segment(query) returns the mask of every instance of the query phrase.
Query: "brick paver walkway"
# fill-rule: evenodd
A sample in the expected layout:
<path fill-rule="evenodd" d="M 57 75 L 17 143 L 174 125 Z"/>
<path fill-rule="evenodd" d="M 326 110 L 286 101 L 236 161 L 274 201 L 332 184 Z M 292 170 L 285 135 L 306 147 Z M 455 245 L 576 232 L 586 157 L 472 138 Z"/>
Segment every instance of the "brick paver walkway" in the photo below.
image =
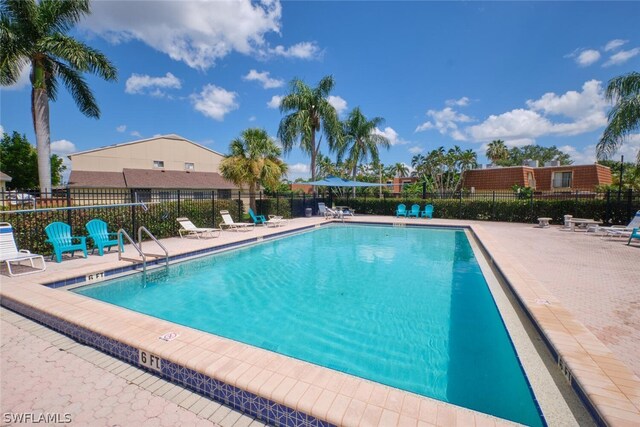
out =
<path fill-rule="evenodd" d="M 1 354 L 0 407 L 2 414 L 1 425 L 20 424 L 15 417 L 26 414 L 37 419 L 44 414 L 64 422 L 66 413 L 71 425 L 86 426 L 207 426 L 260 427 L 264 424 L 225 406 L 175 385 L 70 339 L 4 308 L 0 308 L 0 324 Z"/>

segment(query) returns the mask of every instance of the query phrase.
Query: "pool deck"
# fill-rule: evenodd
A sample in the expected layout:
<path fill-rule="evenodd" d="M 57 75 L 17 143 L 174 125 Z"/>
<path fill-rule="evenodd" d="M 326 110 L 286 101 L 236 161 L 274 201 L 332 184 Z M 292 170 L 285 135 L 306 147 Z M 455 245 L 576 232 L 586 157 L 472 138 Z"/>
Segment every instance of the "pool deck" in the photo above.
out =
<path fill-rule="evenodd" d="M 640 299 L 640 245 L 627 246 L 620 240 L 605 240 L 579 232 L 562 231 L 557 227 L 541 229 L 532 225 L 470 221 L 411 219 L 357 215 L 352 221 L 459 226 L 469 226 L 562 361 L 562 365 L 587 396 L 601 419 L 609 425 L 640 425 Z M 13 278 L 3 275 L 0 291 L 2 298 L 36 309 L 134 347 L 139 348 L 275 402 L 337 425 L 512 425 L 510 422 L 402 391 L 284 356 L 160 320 L 75 294 L 38 285 L 130 265 L 127 261 L 117 261 L 117 255 L 109 254 L 102 257 L 67 260 L 60 264 L 47 262 L 47 272 Z M 166 239 L 162 241 L 173 255 L 326 222 L 321 218 L 302 218 L 291 221 L 286 227 L 272 228 L 260 227 L 248 232 L 224 232 L 216 239 Z M 168 332 L 176 332 L 180 335 L 174 341 L 160 341 L 157 337 Z"/>

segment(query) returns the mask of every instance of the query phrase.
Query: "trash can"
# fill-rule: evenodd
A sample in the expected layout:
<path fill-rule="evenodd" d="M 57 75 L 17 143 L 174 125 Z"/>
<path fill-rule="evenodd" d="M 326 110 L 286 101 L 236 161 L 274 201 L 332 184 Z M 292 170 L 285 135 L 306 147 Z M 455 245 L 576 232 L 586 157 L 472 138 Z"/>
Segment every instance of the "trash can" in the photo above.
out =
<path fill-rule="evenodd" d="M 312 215 L 312 208 L 306 208 L 305 211 L 305 217 L 311 217 Z"/>

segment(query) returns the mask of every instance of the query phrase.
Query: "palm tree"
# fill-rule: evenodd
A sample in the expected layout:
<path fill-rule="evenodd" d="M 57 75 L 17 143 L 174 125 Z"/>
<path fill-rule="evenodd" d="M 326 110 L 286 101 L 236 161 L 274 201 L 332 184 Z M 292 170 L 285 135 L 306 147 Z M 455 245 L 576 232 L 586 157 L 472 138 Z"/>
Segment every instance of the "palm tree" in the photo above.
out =
<path fill-rule="evenodd" d="M 364 116 L 359 107 L 355 107 L 349 114 L 343 125 L 343 141 L 337 149 L 338 162 L 346 155 L 346 162 L 350 167 L 353 180 L 356 180 L 358 165 L 370 157 L 375 163 L 379 161 L 378 145 L 389 149 L 390 145 L 389 140 L 383 136 L 375 133 L 376 128 L 381 125 L 385 120 L 380 117 L 375 117 L 369 120 Z M 353 194 L 355 198 L 356 189 L 353 186 Z"/>
<path fill-rule="evenodd" d="M 330 150 L 333 150 L 341 139 L 341 128 L 337 113 L 334 107 L 328 102 L 327 98 L 335 84 L 332 76 L 326 76 L 321 79 L 316 88 L 311 88 L 300 79 L 294 79 L 290 84 L 290 93 L 283 98 L 280 105 L 280 111 L 287 114 L 279 123 L 278 136 L 282 143 L 285 153 L 291 150 L 295 142 L 299 139 L 300 148 L 311 156 L 311 163 L 310 167 L 313 182 L 316 178 L 316 162 L 319 151 L 321 139 L 316 140 L 316 133 L 322 130 L 328 142 Z"/>
<path fill-rule="evenodd" d="M 640 73 L 636 72 L 631 72 L 629 74 L 617 77 L 610 81 L 606 90 L 606 99 L 615 103 L 608 116 L 609 122 L 603 133 L 601 138 L 596 147 L 597 155 L 598 159 L 606 159 L 616 152 L 618 148 L 623 142 L 626 136 L 635 130 L 640 129 Z M 640 149 L 636 158 L 637 165 L 640 166 Z"/>
<path fill-rule="evenodd" d="M 391 166 L 390 167 L 390 172 L 395 176 L 400 178 L 403 177 L 407 177 L 409 174 L 409 168 L 404 163 L 398 162 Z"/>
<path fill-rule="evenodd" d="M 468 149 L 459 153 L 458 161 L 458 165 L 460 172 L 460 177 L 458 181 L 456 191 L 457 191 L 463 188 L 464 184 L 465 173 L 467 170 L 475 168 L 477 165 L 477 154 L 472 149 Z"/>
<path fill-rule="evenodd" d="M 287 171 L 288 167 L 280 158 L 281 150 L 269 136 L 265 130 L 256 128 L 250 128 L 243 131 L 240 137 L 233 140 L 230 144 L 230 154 L 223 159 L 220 166 L 220 170 L 223 177 L 242 188 L 244 184 L 248 186 L 250 202 L 250 206 L 256 213 L 255 194 L 260 185 L 267 187 L 275 187 L 279 184 L 282 177 Z"/>
<path fill-rule="evenodd" d="M 486 155 L 494 164 L 498 161 L 507 159 L 509 154 L 508 150 L 505 145 L 504 141 L 498 139 L 491 142 L 487 145 Z"/>
<path fill-rule="evenodd" d="M 38 170 L 40 190 L 44 192 L 51 190 L 50 136 L 49 117 L 49 100 L 56 101 L 59 81 L 68 89 L 81 112 L 88 117 L 98 118 L 101 114 L 96 101 L 81 73 L 88 72 L 98 75 L 108 81 L 117 79 L 117 70 L 102 53 L 65 34 L 90 11 L 89 0 L 2 0 L 0 8 L 0 84 L 4 86 L 14 84 L 18 79 L 23 68 L 30 65 L 32 89 L 31 99 L 32 113 L 38 153 Z"/>

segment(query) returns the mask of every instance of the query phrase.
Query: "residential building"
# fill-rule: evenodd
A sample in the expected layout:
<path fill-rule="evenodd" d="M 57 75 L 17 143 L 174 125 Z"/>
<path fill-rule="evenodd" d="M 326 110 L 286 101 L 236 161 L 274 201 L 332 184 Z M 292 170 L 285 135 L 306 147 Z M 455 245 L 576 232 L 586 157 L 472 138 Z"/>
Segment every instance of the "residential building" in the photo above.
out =
<path fill-rule="evenodd" d="M 0 189 L 1 191 L 5 191 L 6 189 L 6 184 L 9 182 L 11 182 L 12 178 L 8 175 L 3 172 L 0 171 Z"/>
<path fill-rule="evenodd" d="M 466 171 L 464 177 L 464 188 L 476 191 L 486 191 L 509 190 L 515 184 L 524 187 L 529 187 L 537 191 L 546 192 L 589 191 L 594 191 L 597 186 L 612 184 L 611 170 L 607 167 L 599 164 L 591 164 L 589 165 L 557 165 L 540 167 L 530 166 L 494 167 L 483 169 L 475 169 Z"/>

